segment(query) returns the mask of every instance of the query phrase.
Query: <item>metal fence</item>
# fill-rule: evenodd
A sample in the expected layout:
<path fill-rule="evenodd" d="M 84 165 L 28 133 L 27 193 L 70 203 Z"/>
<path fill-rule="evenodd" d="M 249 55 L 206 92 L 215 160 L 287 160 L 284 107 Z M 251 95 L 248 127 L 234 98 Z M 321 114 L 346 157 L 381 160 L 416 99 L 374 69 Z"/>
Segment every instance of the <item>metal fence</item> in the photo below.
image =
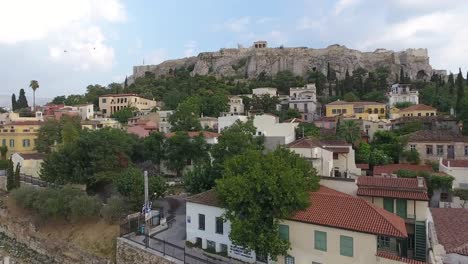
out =
<path fill-rule="evenodd" d="M 220 262 L 213 262 L 207 259 L 202 258 L 186 252 L 186 248 L 166 241 L 155 237 L 149 236 L 143 233 L 139 227 L 144 223 L 144 217 L 140 217 L 125 221 L 120 226 L 120 236 L 131 241 L 156 251 L 163 254 L 164 256 L 168 256 L 181 261 L 187 264 L 217 264 Z"/>
<path fill-rule="evenodd" d="M 40 187 L 57 187 L 58 185 L 44 181 L 39 178 L 23 174 L 20 174 L 20 180 L 21 182 L 29 184 Z M 0 170 L 0 177 L 6 177 L 6 170 Z"/>

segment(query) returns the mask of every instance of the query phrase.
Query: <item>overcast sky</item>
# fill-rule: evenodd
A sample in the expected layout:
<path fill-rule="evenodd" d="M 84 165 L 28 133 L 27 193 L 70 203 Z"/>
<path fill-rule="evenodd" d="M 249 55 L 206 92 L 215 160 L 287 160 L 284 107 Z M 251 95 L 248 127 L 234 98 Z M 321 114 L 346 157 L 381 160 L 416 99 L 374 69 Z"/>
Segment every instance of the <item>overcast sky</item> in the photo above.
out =
<path fill-rule="evenodd" d="M 342 0 L 336 1 L 294 0 L 221 0 L 180 0 L 164 1 L 142 0 L 0 0 L 2 11 L 0 18 L 0 94 L 10 94 L 28 86 L 30 79 L 39 80 L 38 97 L 52 97 L 63 94 L 84 93 L 88 84 L 107 84 L 115 81 L 122 82 L 126 75 L 131 75 L 133 65 L 158 63 L 164 60 L 195 55 L 202 51 L 212 51 L 224 47 L 236 47 L 238 43 L 248 46 L 254 41 L 260 39 L 268 41 L 270 46 L 304 46 L 320 48 L 333 44 L 341 44 L 351 48 L 367 51 L 383 48 L 397 50 L 422 47 L 428 48 L 431 62 L 434 68 L 458 71 L 458 67 L 468 71 L 468 1 L 448 0 Z"/>

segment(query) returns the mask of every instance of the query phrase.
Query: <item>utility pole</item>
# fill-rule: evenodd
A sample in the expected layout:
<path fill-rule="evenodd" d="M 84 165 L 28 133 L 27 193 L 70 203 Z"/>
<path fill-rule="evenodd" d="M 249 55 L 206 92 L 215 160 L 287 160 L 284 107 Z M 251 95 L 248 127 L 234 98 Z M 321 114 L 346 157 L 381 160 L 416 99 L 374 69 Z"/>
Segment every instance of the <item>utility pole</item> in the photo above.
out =
<path fill-rule="evenodd" d="M 148 172 L 146 171 L 144 171 L 144 190 L 145 200 L 144 205 L 145 229 L 145 244 L 147 248 L 149 245 L 149 221 L 150 217 L 147 215 L 151 213 L 150 209 L 151 210 L 149 203 L 148 184 Z"/>

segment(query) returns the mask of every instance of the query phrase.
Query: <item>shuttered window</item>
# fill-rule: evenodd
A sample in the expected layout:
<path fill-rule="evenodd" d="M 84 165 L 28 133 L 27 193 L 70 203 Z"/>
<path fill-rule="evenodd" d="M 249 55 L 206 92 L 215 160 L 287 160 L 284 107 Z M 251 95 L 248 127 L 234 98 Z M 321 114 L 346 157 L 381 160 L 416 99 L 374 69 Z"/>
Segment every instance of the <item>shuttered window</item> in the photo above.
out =
<path fill-rule="evenodd" d="M 325 232 L 318 231 L 314 231 L 314 248 L 318 250 L 327 251 L 327 233 Z"/>
<path fill-rule="evenodd" d="M 396 202 L 396 211 L 397 215 L 403 218 L 407 218 L 407 201 L 403 199 L 397 199 Z"/>
<path fill-rule="evenodd" d="M 384 205 L 384 209 L 392 213 L 394 213 L 394 200 L 391 198 L 385 198 L 383 199 Z"/>
<path fill-rule="evenodd" d="M 285 225 L 279 225 L 279 234 L 280 238 L 285 240 L 289 241 L 289 226 Z"/>
<path fill-rule="evenodd" d="M 340 236 L 340 255 L 344 256 L 353 257 L 353 239 L 352 237 L 344 236 Z"/>

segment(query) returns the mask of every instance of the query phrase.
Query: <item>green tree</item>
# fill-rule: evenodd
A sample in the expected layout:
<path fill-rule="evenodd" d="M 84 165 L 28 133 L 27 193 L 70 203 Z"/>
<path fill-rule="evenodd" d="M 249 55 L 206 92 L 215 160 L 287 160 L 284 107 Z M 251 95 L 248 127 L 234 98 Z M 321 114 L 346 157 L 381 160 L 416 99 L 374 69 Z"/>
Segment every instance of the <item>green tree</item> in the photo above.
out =
<path fill-rule="evenodd" d="M 36 143 L 36 149 L 38 152 L 45 153 L 49 153 L 51 150 L 51 146 L 52 146 L 56 143 L 61 143 L 61 131 L 62 127 L 60 122 L 55 120 L 50 119 L 46 121 L 45 121 L 41 127 L 39 128 L 38 137 Z"/>
<path fill-rule="evenodd" d="M 66 100 L 66 96 L 64 95 L 60 96 L 58 96 L 54 97 L 52 101 L 50 102 L 53 104 L 64 104 Z"/>
<path fill-rule="evenodd" d="M 15 187 L 15 178 L 14 165 L 12 160 L 10 157 L 7 169 L 7 183 L 6 185 L 7 191 L 10 191 L 14 189 Z"/>
<path fill-rule="evenodd" d="M 14 188 L 18 188 L 20 187 L 20 183 L 21 179 L 20 176 L 20 172 L 21 166 L 19 162 L 18 162 L 15 170 L 14 177 Z"/>
<path fill-rule="evenodd" d="M 8 147 L 6 145 L 2 145 L 1 147 L 0 145 L 0 154 L 1 160 L 6 160 L 6 156 L 8 151 Z"/>
<path fill-rule="evenodd" d="M 356 151 L 356 155 L 355 160 L 356 158 L 356 163 L 369 163 L 370 157 L 372 150 L 372 149 L 371 145 L 365 142 L 361 142 L 359 145 L 359 146 Z"/>
<path fill-rule="evenodd" d="M 453 95 L 454 94 L 455 82 L 453 73 L 450 73 L 448 79 L 448 83 L 449 91 L 450 95 Z"/>
<path fill-rule="evenodd" d="M 391 157 L 394 163 L 399 163 L 400 154 L 402 153 L 406 140 L 402 137 L 398 137 L 394 132 L 390 131 L 379 131 L 374 134 L 374 138 L 372 144 L 375 148 L 383 151 L 387 156 Z"/>
<path fill-rule="evenodd" d="M 455 107 L 456 113 L 460 113 L 462 109 L 462 103 L 464 96 L 464 82 L 461 70 L 461 68 L 460 67 L 459 72 L 456 81 L 457 92 L 456 105 Z"/>
<path fill-rule="evenodd" d="M 183 102 L 179 104 L 174 114 L 169 117 L 169 121 L 172 126 L 172 131 L 198 131 L 202 129 L 199 120 L 200 115 L 201 111 L 201 101 L 200 97 L 187 97 Z"/>
<path fill-rule="evenodd" d="M 279 100 L 277 96 L 264 95 L 260 96 L 253 95 L 252 99 L 250 103 L 251 107 L 250 110 L 258 112 L 269 113 L 275 113 L 277 104 L 279 104 Z"/>
<path fill-rule="evenodd" d="M 307 75 L 307 82 L 310 83 L 314 83 L 316 86 L 318 95 L 322 95 L 326 84 L 327 80 L 325 75 L 319 71 L 314 69 L 313 71 L 309 71 Z M 290 86 L 288 87 L 292 87 L 294 86 Z"/>
<path fill-rule="evenodd" d="M 81 104 L 83 104 L 87 103 L 86 100 L 85 96 L 81 95 L 72 95 L 74 94 L 67 96 L 66 101 L 65 99 L 64 104 L 69 106 L 73 106 Z"/>
<path fill-rule="evenodd" d="M 186 190 L 191 194 L 195 194 L 203 192 L 209 190 L 214 187 L 215 181 L 218 177 L 217 178 L 217 173 L 210 162 L 202 162 L 195 164 L 194 168 L 190 171 L 185 174 L 184 178 L 184 182 Z"/>
<path fill-rule="evenodd" d="M 20 89 L 19 95 L 17 103 L 17 110 L 26 108 L 30 107 L 28 105 L 27 98 L 26 98 L 24 89 Z"/>
<path fill-rule="evenodd" d="M 382 150 L 374 148 L 370 154 L 369 157 L 369 165 L 372 166 L 384 165 L 389 164 L 393 162 L 392 158 L 389 156 Z"/>
<path fill-rule="evenodd" d="M 318 137 L 320 134 L 320 129 L 313 123 L 300 123 L 296 129 L 296 136 L 297 138 L 308 137 Z"/>
<path fill-rule="evenodd" d="M 154 132 L 149 135 L 149 136 L 145 138 L 143 142 L 144 150 L 144 155 L 145 159 L 149 160 L 158 167 L 158 171 L 162 160 L 164 160 L 164 138 L 165 140 L 164 134 L 163 134 L 159 132 Z"/>
<path fill-rule="evenodd" d="M 14 111 L 18 110 L 17 99 L 16 101 L 16 96 L 13 92 L 11 99 L 12 111 Z"/>
<path fill-rule="evenodd" d="M 285 255 L 290 246 L 290 242 L 280 237 L 279 232 L 279 220 L 289 218 L 295 211 L 303 209 L 309 206 L 309 192 L 318 189 L 318 178 L 315 171 L 306 160 L 283 148 L 279 148 L 274 151 L 266 154 L 253 150 L 234 157 L 226 162 L 223 177 L 217 181 L 215 190 L 226 209 L 225 218 L 231 222 L 230 238 L 233 243 L 254 250 L 258 253 L 270 256 L 274 260 L 280 255 Z"/>
<path fill-rule="evenodd" d="M 345 93 L 351 92 L 353 89 L 353 85 L 352 78 L 350 76 L 348 68 L 345 73 L 345 77 L 343 83 L 344 81 L 344 86 L 343 88 Z"/>
<path fill-rule="evenodd" d="M 346 93 L 343 97 L 344 101 L 351 102 L 359 101 L 359 97 L 352 92 L 350 92 Z"/>
<path fill-rule="evenodd" d="M 410 102 L 397 102 L 396 104 L 395 102 L 395 107 L 399 109 L 403 109 L 408 107 L 412 105 L 414 105 L 414 103 Z"/>
<path fill-rule="evenodd" d="M 358 123 L 352 120 L 343 120 L 345 121 L 341 122 L 337 128 L 337 137 L 349 143 L 354 145 L 360 138 L 361 133 L 360 130 Z"/>
<path fill-rule="evenodd" d="M 63 121 L 62 123 L 61 136 L 63 144 L 71 144 L 75 142 L 79 137 L 81 129 L 81 127 L 78 122 L 73 122 L 71 118 L 67 121 Z"/>
<path fill-rule="evenodd" d="M 37 80 L 31 80 L 30 83 L 29 87 L 33 90 L 33 111 L 37 110 L 36 109 L 35 100 L 35 93 L 38 88 L 39 88 L 39 84 Z"/>
<path fill-rule="evenodd" d="M 122 124 L 127 124 L 129 118 L 131 118 L 135 116 L 135 113 L 139 110 L 134 107 L 126 107 L 114 113 L 111 117 L 114 118 Z"/>
<path fill-rule="evenodd" d="M 418 151 L 414 150 L 405 150 L 407 151 L 403 151 L 402 156 L 405 160 L 411 164 L 416 164 L 416 165 L 420 163 L 420 156 Z"/>
<path fill-rule="evenodd" d="M 402 66 L 400 69 L 400 77 L 399 75 L 400 79 L 399 82 L 401 83 L 405 83 L 405 76 L 404 71 Z"/>

